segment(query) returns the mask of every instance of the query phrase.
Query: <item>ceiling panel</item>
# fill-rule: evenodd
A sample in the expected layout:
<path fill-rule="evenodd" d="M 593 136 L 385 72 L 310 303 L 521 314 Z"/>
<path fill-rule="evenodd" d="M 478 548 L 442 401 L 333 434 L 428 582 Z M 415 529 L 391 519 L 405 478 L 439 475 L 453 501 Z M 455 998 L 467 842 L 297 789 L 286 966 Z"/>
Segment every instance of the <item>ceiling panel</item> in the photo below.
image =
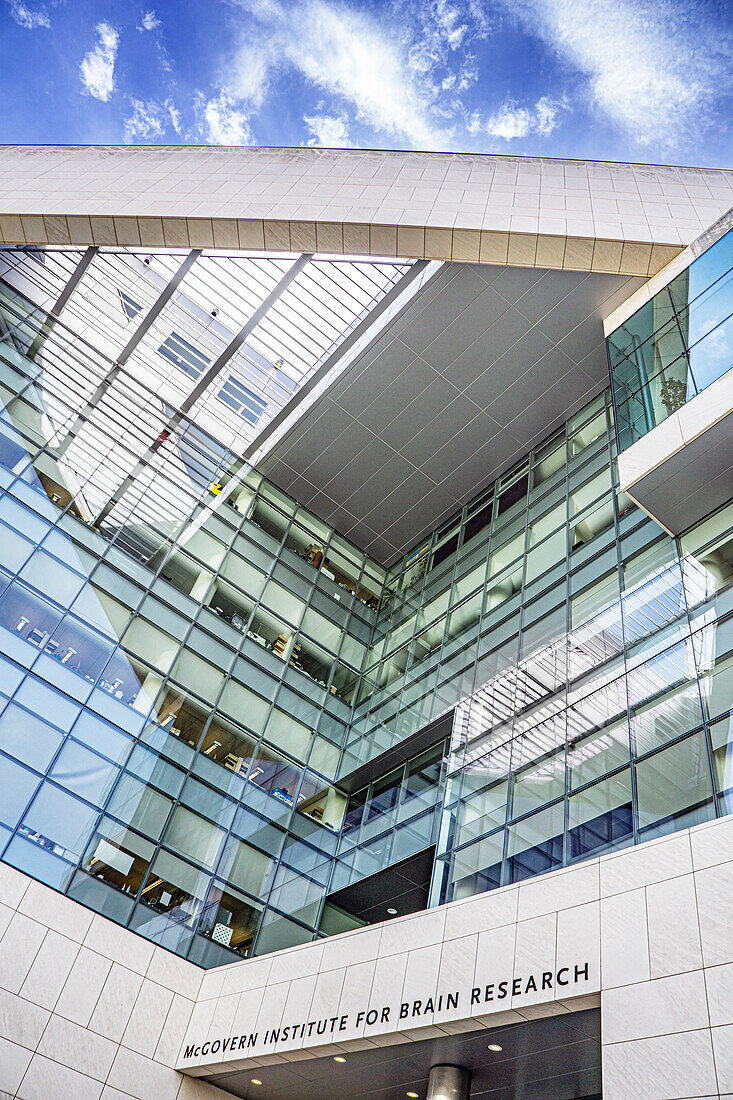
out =
<path fill-rule="evenodd" d="M 552 430 L 608 382 L 602 319 L 644 282 L 641 278 L 457 263 L 444 265 L 385 329 L 377 343 L 365 351 L 260 464 L 262 471 L 316 512 L 338 520 L 339 528 L 376 558 L 390 564 Z"/>
<path fill-rule="evenodd" d="M 601 1100 L 601 1069 L 600 1010 L 588 1009 L 472 1032 L 347 1052 L 344 1064 L 334 1065 L 333 1054 L 211 1075 L 209 1082 L 238 1097 L 266 1100 L 338 1100 L 351 1096 L 366 1100 L 404 1100 L 406 1093 L 417 1092 L 420 1097 L 426 1097 L 430 1066 L 444 1064 L 461 1065 L 471 1073 L 471 1095 L 474 1100 Z M 500 1046 L 499 1052 L 489 1052 L 489 1043 Z M 255 1073 L 261 1084 L 253 1087 L 251 1080 Z"/>

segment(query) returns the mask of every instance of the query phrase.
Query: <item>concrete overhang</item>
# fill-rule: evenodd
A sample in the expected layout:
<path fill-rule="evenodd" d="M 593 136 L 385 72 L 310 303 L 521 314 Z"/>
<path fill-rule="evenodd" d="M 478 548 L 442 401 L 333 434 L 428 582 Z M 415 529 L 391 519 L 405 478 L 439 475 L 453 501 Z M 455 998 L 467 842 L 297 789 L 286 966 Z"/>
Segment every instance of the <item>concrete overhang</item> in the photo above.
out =
<path fill-rule="evenodd" d="M 732 174 L 721 170 L 477 154 L 318 149 L 118 146 L 3 146 L 0 171 L 0 243 L 11 245 L 118 245 L 130 247 L 206 248 L 394 256 L 590 271 L 649 277 L 731 206 Z"/>
<path fill-rule="evenodd" d="M 610 384 L 603 328 L 603 318 L 643 284 L 641 278 L 608 274 L 493 265 L 445 263 L 377 337 L 315 401 L 257 465 L 266 476 L 378 560 L 392 564 Z"/>
<path fill-rule="evenodd" d="M 232 1095 L 250 1100 L 262 1093 L 262 1100 L 341 1100 L 346 1096 L 367 1100 L 402 1100 L 406 1096 L 427 1096 L 429 1072 L 433 1065 L 457 1065 L 471 1073 L 471 1100 L 508 1100 L 515 1097 L 534 1097 L 543 1100 L 600 1100 L 602 1087 L 600 1009 L 583 1009 L 487 1030 L 481 1028 L 468 1033 L 448 1034 L 385 1046 L 365 1046 L 335 1065 L 333 1055 L 289 1061 L 264 1067 L 212 1075 L 207 1082 Z M 253 1078 L 263 1086 L 253 1086 Z M 492 1053 L 488 1044 L 498 1048 Z"/>
<path fill-rule="evenodd" d="M 733 173 L 717 170 L 469 154 L 349 150 L 181 147 L 5 146 L 0 165 L 0 244 L 13 247 L 80 246 L 315 253 L 447 261 L 320 397 L 293 410 L 292 423 L 257 464 L 270 478 L 379 561 L 392 563 L 608 384 L 603 322 L 732 205 Z"/>
<path fill-rule="evenodd" d="M 620 487 L 670 534 L 679 534 L 730 499 L 733 494 L 733 370 L 730 370 L 618 456 Z"/>

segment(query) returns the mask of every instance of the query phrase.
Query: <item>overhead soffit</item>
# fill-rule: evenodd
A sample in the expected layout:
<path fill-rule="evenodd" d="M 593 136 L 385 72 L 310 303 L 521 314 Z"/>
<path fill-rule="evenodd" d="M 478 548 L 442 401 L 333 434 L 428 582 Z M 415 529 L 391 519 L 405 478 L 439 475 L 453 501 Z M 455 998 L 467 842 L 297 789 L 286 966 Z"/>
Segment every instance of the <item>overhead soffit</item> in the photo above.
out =
<path fill-rule="evenodd" d="M 362 1100 L 395 1100 L 416 1091 L 422 1097 L 426 1096 L 430 1067 L 441 1063 L 463 1066 L 470 1071 L 472 1100 L 508 1100 L 520 1096 L 541 1097 L 545 1100 L 567 1100 L 571 1097 L 599 1100 L 601 1088 L 600 1012 L 596 1009 L 586 1009 L 492 1029 L 382 1047 L 376 1046 L 349 1054 L 344 1063 L 335 1067 L 332 1055 L 257 1067 L 255 1072 L 262 1085 L 262 1094 L 271 1100 L 339 1100 L 344 1096 L 357 1096 Z M 252 1097 L 251 1069 L 207 1076 L 206 1081 L 235 1096 Z M 499 1045 L 501 1051 L 489 1053 L 488 1043 Z"/>
<path fill-rule="evenodd" d="M 520 265 L 650 276 L 731 206 L 733 199 L 733 174 L 720 170 L 469 154 L 351 150 L 184 147 L 7 146 L 0 157 L 0 243 L 256 249 L 391 256 Z"/>
<path fill-rule="evenodd" d="M 732 204 L 733 174 L 725 171 L 461 154 L 327 150 L 7 146 L 0 161 L 0 243 L 186 247 L 436 258 L 450 261 L 268 456 L 264 472 L 380 560 L 390 563 L 603 386 L 607 376 L 600 320 Z"/>
<path fill-rule="evenodd" d="M 486 265 L 446 264 L 259 464 L 262 472 L 377 559 L 389 565 L 609 384 L 602 318 L 643 283 L 639 278 Z"/>

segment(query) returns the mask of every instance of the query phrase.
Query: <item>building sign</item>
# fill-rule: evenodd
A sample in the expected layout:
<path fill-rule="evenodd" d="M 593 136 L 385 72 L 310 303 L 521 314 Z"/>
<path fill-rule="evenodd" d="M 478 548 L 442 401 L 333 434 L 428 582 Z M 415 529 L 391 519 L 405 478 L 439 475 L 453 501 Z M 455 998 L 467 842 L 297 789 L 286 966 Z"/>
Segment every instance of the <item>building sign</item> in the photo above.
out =
<path fill-rule="evenodd" d="M 422 998 L 378 1007 L 366 1007 L 355 1012 L 309 1020 L 282 1021 L 278 1026 L 268 1027 L 258 1023 L 256 1031 L 246 1030 L 200 1042 L 185 1042 L 181 1064 L 218 1056 L 219 1062 L 227 1056 L 234 1058 L 276 1053 L 287 1044 L 291 1050 L 294 1043 L 304 1046 L 320 1042 L 336 1042 L 356 1037 L 352 1030 L 364 1028 L 364 1036 L 377 1035 L 395 1023 L 404 1027 L 429 1022 L 423 1018 L 437 1014 L 464 1009 L 467 1020 L 474 1014 L 484 1015 L 494 1008 L 516 1006 L 518 998 L 549 991 L 556 997 L 578 996 L 578 987 L 590 982 L 590 965 L 587 961 L 561 967 L 555 970 L 532 973 L 472 987 L 428 995 Z"/>

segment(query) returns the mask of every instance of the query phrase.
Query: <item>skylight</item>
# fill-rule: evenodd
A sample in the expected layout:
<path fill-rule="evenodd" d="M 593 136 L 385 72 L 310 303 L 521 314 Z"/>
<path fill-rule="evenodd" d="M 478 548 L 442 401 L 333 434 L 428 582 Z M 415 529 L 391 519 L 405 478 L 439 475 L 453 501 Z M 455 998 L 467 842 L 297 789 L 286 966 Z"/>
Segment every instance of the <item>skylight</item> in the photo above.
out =
<path fill-rule="evenodd" d="M 251 424 L 256 424 L 266 407 L 266 403 L 260 399 L 250 390 L 236 379 L 233 375 L 229 375 L 227 380 L 220 390 L 218 396 L 220 400 L 229 406 Z"/>
<path fill-rule="evenodd" d="M 164 341 L 158 350 L 159 353 L 191 377 L 197 380 L 209 364 L 210 360 L 199 352 L 196 348 L 173 331 Z"/>

